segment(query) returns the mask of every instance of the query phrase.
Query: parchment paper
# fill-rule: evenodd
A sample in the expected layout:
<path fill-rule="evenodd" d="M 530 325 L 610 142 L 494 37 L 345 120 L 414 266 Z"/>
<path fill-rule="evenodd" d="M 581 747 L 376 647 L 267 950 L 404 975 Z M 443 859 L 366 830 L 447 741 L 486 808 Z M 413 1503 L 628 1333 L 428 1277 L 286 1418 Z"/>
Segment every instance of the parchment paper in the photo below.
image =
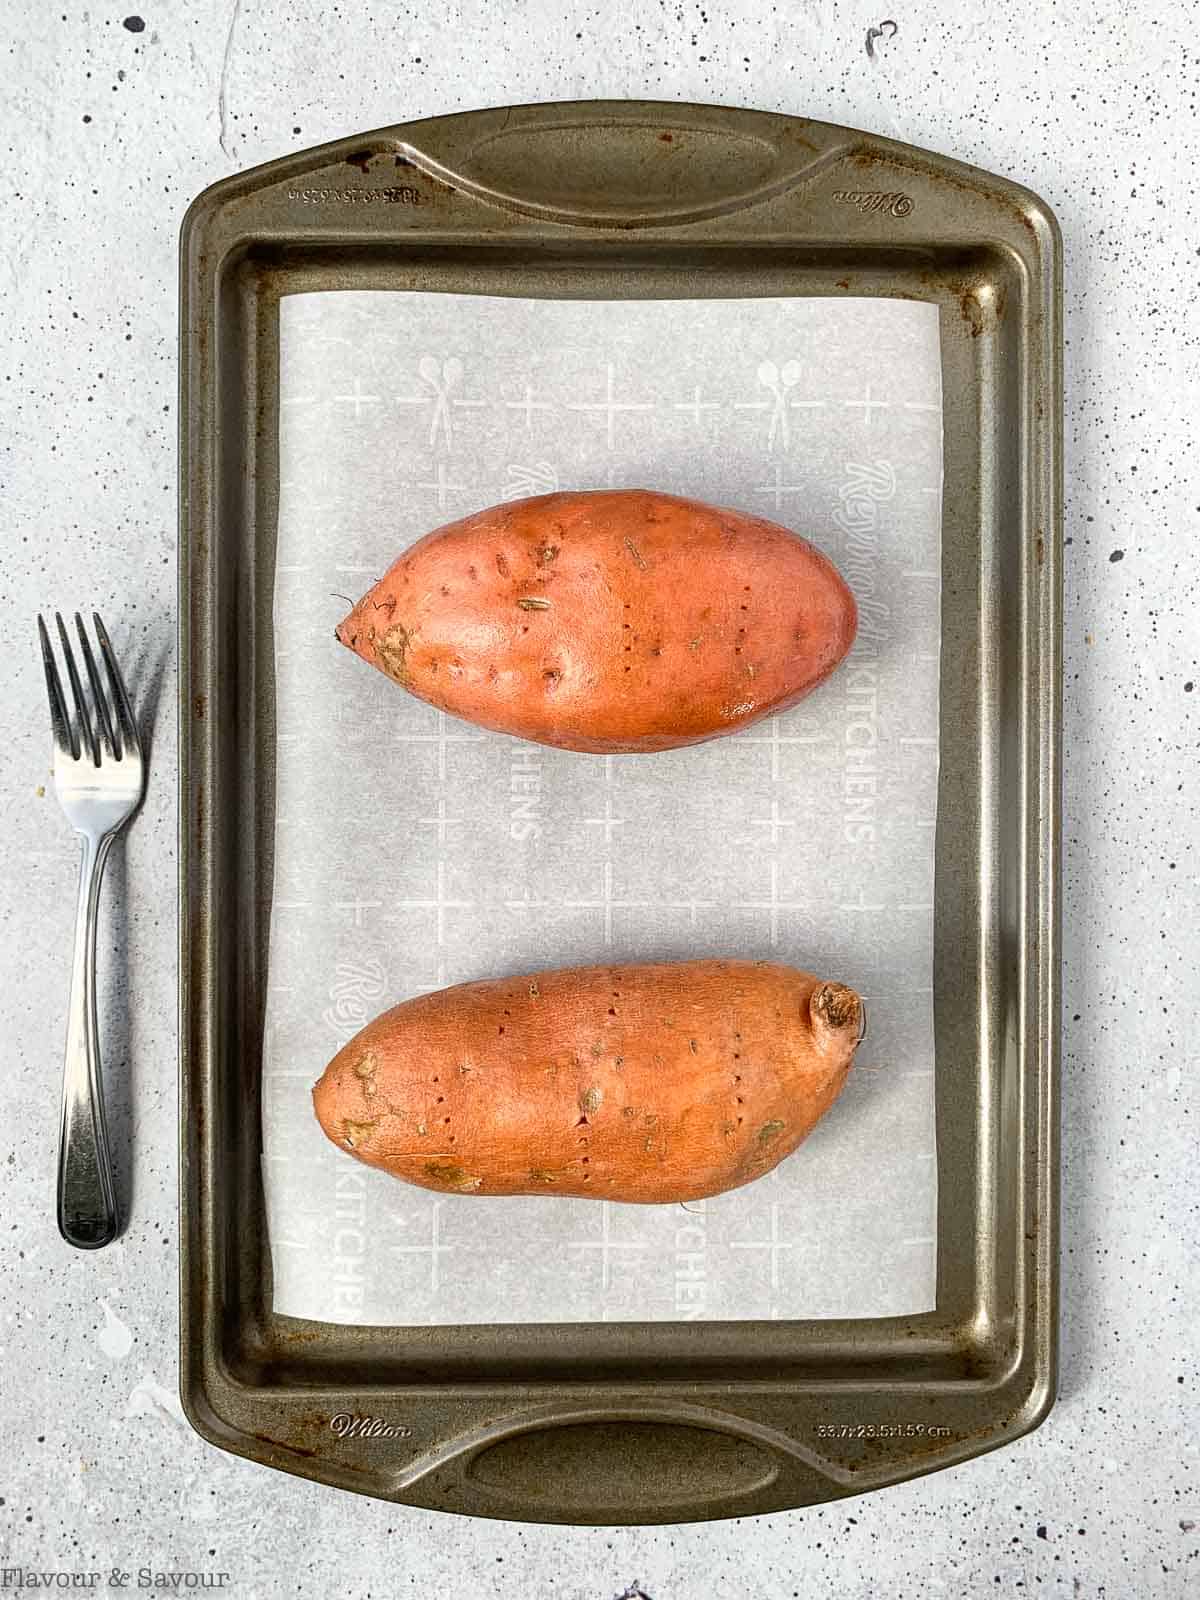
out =
<path fill-rule="evenodd" d="M 281 495 L 275 604 L 278 750 L 275 863 L 264 1084 L 264 1164 L 277 1312 L 337 1322 L 417 1324 L 544 1321 L 863 1317 L 923 1312 L 934 1301 L 936 1188 L 931 971 L 938 706 L 941 408 L 937 310 L 924 304 L 876 300 L 764 300 L 608 303 L 358 292 L 292 296 L 281 303 Z M 327 1142 L 313 1118 L 309 1091 L 333 1053 L 377 1012 L 424 989 L 572 963 L 703 954 L 779 959 L 855 985 L 866 995 L 871 1029 L 840 1100 L 801 1148 L 767 1179 L 703 1205 L 645 1207 L 546 1197 L 490 1200 L 428 1193 L 361 1166 Z M 798 709 L 731 738 L 660 756 L 587 757 L 486 734 L 421 705 L 335 643 L 333 625 L 409 543 L 434 527 L 510 496 L 600 486 L 647 486 L 768 514 L 813 541 L 835 561 L 858 597 L 861 627 L 852 657 Z"/>

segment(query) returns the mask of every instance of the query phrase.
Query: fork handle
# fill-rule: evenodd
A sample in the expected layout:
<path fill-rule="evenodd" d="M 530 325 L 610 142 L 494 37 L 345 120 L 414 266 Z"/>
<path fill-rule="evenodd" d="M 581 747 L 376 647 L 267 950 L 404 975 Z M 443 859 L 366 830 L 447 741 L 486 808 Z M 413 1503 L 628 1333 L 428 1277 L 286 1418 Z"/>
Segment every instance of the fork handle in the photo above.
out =
<path fill-rule="evenodd" d="M 118 1232 L 118 1219 L 102 1092 L 96 998 L 96 959 L 99 889 L 112 837 L 84 835 L 67 1028 L 59 1154 L 57 1206 L 59 1231 L 67 1242 L 81 1249 L 97 1249 L 111 1242 Z"/>

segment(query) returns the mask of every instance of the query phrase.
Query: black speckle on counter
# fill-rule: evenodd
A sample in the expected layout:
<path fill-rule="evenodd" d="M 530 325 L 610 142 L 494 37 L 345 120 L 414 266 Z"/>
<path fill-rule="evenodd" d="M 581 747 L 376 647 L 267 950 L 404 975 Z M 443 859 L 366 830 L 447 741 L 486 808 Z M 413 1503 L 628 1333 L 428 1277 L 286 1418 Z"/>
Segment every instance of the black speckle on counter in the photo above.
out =
<path fill-rule="evenodd" d="M 1125 553 L 1123 549 L 1116 549 L 1111 552 L 1109 557 L 1110 563 L 1115 563 L 1124 559 Z"/>
<path fill-rule="evenodd" d="M 139 15 L 130 15 L 123 20 L 123 27 L 128 31 L 132 33 L 140 33 L 144 31 L 146 26 L 145 21 Z"/>
<path fill-rule="evenodd" d="M 1194 688 L 1194 680 L 1189 680 L 1184 683 L 1183 687 L 1185 693 L 1191 693 Z"/>

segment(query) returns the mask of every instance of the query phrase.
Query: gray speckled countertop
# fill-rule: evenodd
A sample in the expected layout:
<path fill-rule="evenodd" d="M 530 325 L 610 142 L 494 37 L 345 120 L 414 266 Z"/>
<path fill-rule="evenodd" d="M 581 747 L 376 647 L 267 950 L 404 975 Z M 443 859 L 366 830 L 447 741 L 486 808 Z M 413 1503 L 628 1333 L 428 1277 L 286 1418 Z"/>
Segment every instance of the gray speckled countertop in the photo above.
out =
<path fill-rule="evenodd" d="M 651 1598 L 1044 1594 L 1178 1598 L 1200 1591 L 1196 1384 L 1197 719 L 1200 708 L 1200 473 L 1193 435 L 1199 406 L 1196 9 L 1127 2 L 1085 12 L 1026 0 L 959 13 L 925 0 L 895 10 L 809 0 L 603 5 L 376 0 L 127 0 L 3 7 L 4 131 L 0 606 L 6 635 L 1 1029 L 10 1049 L 2 1095 L 0 1566 L 81 1572 L 144 1568 L 228 1573 L 235 1596 L 392 1594 L 618 1596 L 636 1584 Z M 930 1478 L 818 1511 L 662 1530 L 563 1530 L 425 1516 L 293 1480 L 218 1453 L 189 1431 L 176 1400 L 175 619 L 176 241 L 185 204 L 213 179 L 287 151 L 403 119 L 492 103 L 597 96 L 730 101 L 868 127 L 1019 179 L 1049 200 L 1066 235 L 1066 715 L 1063 1371 L 1060 1403 L 1041 1430 L 1010 1448 Z M 48 732 L 32 617 L 52 605 L 97 604 L 135 662 L 142 700 L 159 700 L 146 808 L 110 867 L 102 945 L 110 1091 L 130 1227 L 115 1247 L 84 1257 L 59 1243 L 52 1221 L 53 1151 L 76 855 L 47 783 Z M 866 30 L 891 14 L 899 30 L 866 55 Z"/>

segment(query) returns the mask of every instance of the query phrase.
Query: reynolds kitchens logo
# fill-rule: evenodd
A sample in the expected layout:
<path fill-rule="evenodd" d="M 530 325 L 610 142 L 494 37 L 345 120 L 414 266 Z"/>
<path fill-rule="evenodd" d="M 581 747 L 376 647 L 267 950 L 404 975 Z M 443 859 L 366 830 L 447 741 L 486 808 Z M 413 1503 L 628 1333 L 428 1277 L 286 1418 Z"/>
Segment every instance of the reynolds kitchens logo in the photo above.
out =
<path fill-rule="evenodd" d="M 340 1165 L 334 1188 L 331 1288 L 334 1314 L 350 1320 L 360 1320 L 364 1312 L 367 1275 L 367 1195 L 366 1170 L 355 1162 Z M 330 1006 L 323 1011 L 323 1022 L 345 1043 L 377 1014 L 388 984 L 385 969 L 373 956 L 361 960 L 338 962 L 330 993 Z"/>
<path fill-rule="evenodd" d="M 386 974 L 379 960 L 371 957 L 361 961 L 338 962 L 335 971 L 335 980 L 330 991 L 330 1005 L 322 1012 L 322 1021 L 337 1034 L 347 1040 L 362 1029 L 378 1013 L 378 1003 L 386 993 Z"/>
<path fill-rule="evenodd" d="M 893 499 L 896 492 L 895 472 L 887 461 L 865 464 L 847 463 L 832 521 L 845 536 L 839 567 L 858 604 L 858 628 L 855 644 L 839 676 L 847 717 L 843 733 L 843 834 L 847 844 L 872 845 L 876 841 L 880 778 L 877 761 L 879 738 L 878 709 L 879 664 L 890 614 L 888 607 L 877 597 L 881 506 Z"/>
<path fill-rule="evenodd" d="M 679 1320 L 700 1320 L 706 1316 L 707 1288 L 707 1257 L 706 1202 L 702 1199 L 685 1204 L 687 1219 L 676 1227 L 674 1239 L 674 1282 L 675 1317 Z"/>

